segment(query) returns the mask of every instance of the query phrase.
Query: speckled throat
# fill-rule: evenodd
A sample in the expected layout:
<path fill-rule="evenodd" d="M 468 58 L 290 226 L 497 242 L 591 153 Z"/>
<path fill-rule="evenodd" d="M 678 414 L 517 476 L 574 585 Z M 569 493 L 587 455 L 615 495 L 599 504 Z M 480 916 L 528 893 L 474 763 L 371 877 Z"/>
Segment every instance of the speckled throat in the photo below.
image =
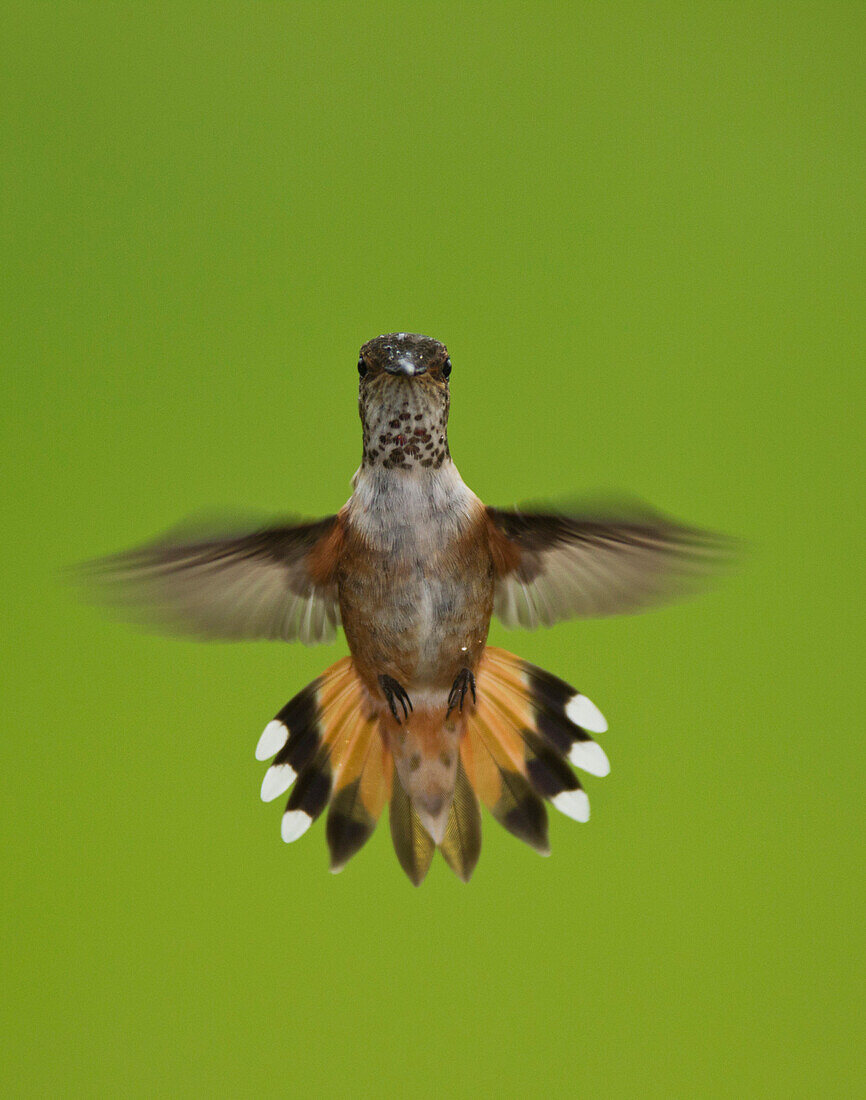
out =
<path fill-rule="evenodd" d="M 380 465 L 387 469 L 420 467 L 438 469 L 449 456 L 447 436 L 447 422 L 450 401 L 447 388 L 435 385 L 422 378 L 417 379 L 383 375 L 371 381 L 362 393 L 359 405 L 363 431 L 363 466 Z"/>

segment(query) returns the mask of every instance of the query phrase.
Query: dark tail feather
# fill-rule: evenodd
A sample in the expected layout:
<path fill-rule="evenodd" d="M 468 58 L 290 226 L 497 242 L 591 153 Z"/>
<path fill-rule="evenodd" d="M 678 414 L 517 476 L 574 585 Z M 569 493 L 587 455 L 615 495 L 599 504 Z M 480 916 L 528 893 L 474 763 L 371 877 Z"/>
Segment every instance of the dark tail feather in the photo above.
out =
<path fill-rule="evenodd" d="M 603 749 L 591 738 L 591 733 L 604 733 L 607 729 L 607 723 L 600 711 L 587 697 L 559 678 L 503 650 L 487 646 L 481 666 L 492 679 L 493 695 L 499 705 L 515 712 L 523 727 L 535 731 L 560 755 L 566 757 L 573 765 L 590 774 L 601 777 L 609 774 L 610 766 Z"/>
<path fill-rule="evenodd" d="M 546 811 L 542 799 L 535 793 L 527 780 L 507 757 L 502 748 L 500 736 L 482 723 L 477 714 L 469 723 L 469 727 L 461 746 L 462 759 L 467 772 L 478 795 L 493 815 L 507 830 L 543 855 L 549 855 Z"/>
<path fill-rule="evenodd" d="M 331 856 L 331 871 L 335 873 L 341 870 L 352 856 L 357 853 L 373 832 L 389 793 L 388 782 L 391 766 L 390 755 L 383 745 L 376 723 L 371 720 L 364 723 L 340 761 L 327 819 L 326 834 Z"/>
<path fill-rule="evenodd" d="M 477 673 L 478 708 L 469 719 L 462 749 L 466 770 L 482 801 L 506 828 L 542 854 L 549 854 L 546 813 L 542 799 L 548 800 L 557 810 L 581 822 L 589 819 L 589 801 L 568 762 L 598 777 L 609 773 L 607 757 L 587 731 L 602 732 L 608 728 L 603 717 L 591 701 L 562 680 L 505 651 L 488 646 Z"/>
<path fill-rule="evenodd" d="M 275 756 L 262 784 L 262 800 L 271 801 L 295 783 L 283 814 L 281 833 L 287 843 L 299 839 L 330 804 L 326 833 L 331 855 L 331 871 L 339 871 L 370 837 L 389 793 L 391 758 L 383 744 L 362 686 L 356 675 L 350 657 L 337 662 L 291 700 L 266 727 L 255 753 L 259 760 Z"/>
<path fill-rule="evenodd" d="M 304 834 L 323 811 L 329 802 L 332 786 L 332 777 L 330 772 L 328 751 L 324 746 L 319 751 L 311 764 L 302 771 L 287 802 L 281 825 L 282 839 L 288 844 Z"/>

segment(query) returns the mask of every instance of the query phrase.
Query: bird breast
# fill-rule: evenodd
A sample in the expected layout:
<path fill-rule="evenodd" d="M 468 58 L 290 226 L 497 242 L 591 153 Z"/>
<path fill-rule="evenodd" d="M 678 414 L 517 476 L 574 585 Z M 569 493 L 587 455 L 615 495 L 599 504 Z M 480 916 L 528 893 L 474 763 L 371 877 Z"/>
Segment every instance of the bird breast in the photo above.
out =
<path fill-rule="evenodd" d="M 356 478 L 355 491 L 346 508 L 346 534 L 338 581 L 342 621 L 358 670 L 371 685 L 380 674 L 391 675 L 408 688 L 446 692 L 461 667 L 474 667 L 483 649 L 492 610 L 493 586 L 492 564 L 486 540 L 483 505 L 464 483 L 450 460 L 437 470 L 418 468 L 407 471 L 363 467 Z"/>

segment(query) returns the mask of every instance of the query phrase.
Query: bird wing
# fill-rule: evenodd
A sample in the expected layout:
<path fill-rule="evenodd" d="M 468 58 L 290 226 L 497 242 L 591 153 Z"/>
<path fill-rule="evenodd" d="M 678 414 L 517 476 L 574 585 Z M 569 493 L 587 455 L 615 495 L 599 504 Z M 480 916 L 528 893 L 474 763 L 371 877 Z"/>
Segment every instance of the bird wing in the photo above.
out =
<path fill-rule="evenodd" d="M 224 639 L 298 639 L 307 645 L 333 640 L 340 620 L 334 572 L 342 533 L 341 516 L 332 516 L 313 522 L 290 522 L 241 534 L 203 538 L 171 533 L 150 544 L 84 565 L 80 577 L 96 598 L 139 622 L 205 638 Z"/>
<path fill-rule="evenodd" d="M 722 537 L 682 526 L 661 516 L 645 514 L 617 517 L 512 511 L 487 508 L 488 528 L 496 576 L 494 612 L 505 626 L 533 628 L 573 617 L 603 616 L 638 611 L 695 591 L 730 555 L 731 543 Z"/>

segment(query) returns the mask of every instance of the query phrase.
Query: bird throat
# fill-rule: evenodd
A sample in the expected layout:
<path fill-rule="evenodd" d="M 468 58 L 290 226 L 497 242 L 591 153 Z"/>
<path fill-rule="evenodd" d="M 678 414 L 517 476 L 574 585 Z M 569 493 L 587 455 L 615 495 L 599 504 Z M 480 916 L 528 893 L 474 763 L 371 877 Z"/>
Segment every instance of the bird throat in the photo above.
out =
<path fill-rule="evenodd" d="M 406 381 L 389 379 L 387 383 L 366 394 L 359 405 L 363 429 L 363 467 L 380 466 L 386 469 L 439 469 L 450 457 L 447 438 L 448 395 Z"/>

